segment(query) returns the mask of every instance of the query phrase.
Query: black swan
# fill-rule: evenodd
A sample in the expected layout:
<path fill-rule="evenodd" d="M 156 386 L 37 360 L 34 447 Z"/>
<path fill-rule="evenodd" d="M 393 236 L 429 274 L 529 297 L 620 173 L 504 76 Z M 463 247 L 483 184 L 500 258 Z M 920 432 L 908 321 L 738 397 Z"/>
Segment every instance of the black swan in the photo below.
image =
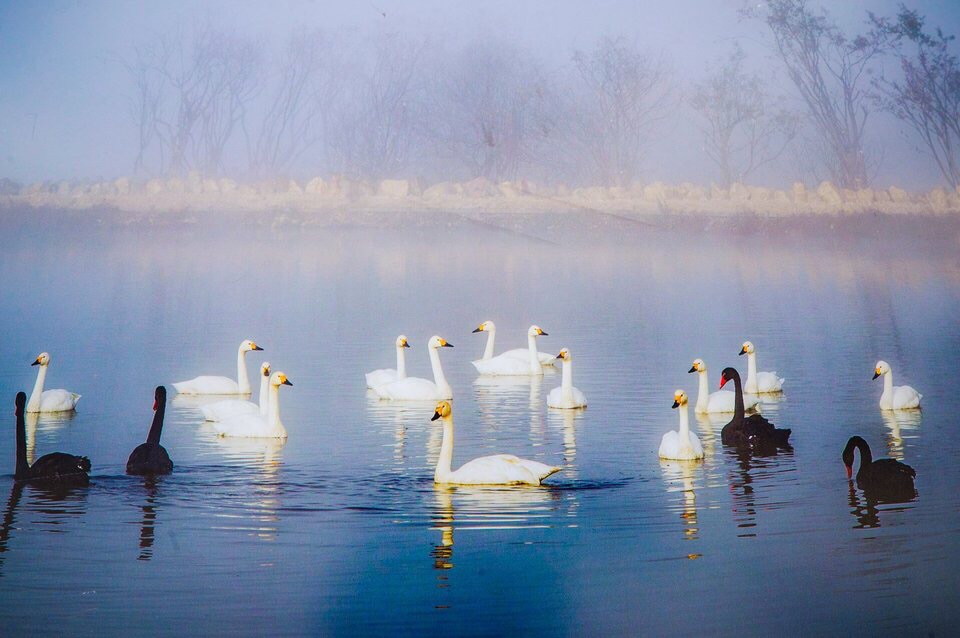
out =
<path fill-rule="evenodd" d="M 788 439 L 792 430 L 777 428 L 760 414 L 755 414 L 745 417 L 742 385 L 740 375 L 734 368 L 728 367 L 722 371 L 720 385 L 720 389 L 729 381 L 733 380 L 735 387 L 735 411 L 732 420 L 724 426 L 721 432 L 721 440 L 724 445 L 743 447 L 748 447 L 759 453 L 770 453 L 775 454 L 777 449 L 789 449 Z"/>
<path fill-rule="evenodd" d="M 916 473 L 912 467 L 893 459 L 885 458 L 874 461 L 869 447 L 865 440 L 859 436 L 853 436 L 848 441 L 842 453 L 842 458 L 846 467 L 848 479 L 852 476 L 855 449 L 859 449 L 861 457 L 860 467 L 856 476 L 857 485 L 865 492 L 872 492 L 902 495 L 910 498 L 915 495 L 914 480 Z"/>
<path fill-rule="evenodd" d="M 166 474 L 172 472 L 173 464 L 167 452 L 160 442 L 165 410 L 166 396 L 166 390 L 164 386 L 158 386 L 155 391 L 155 402 L 153 408 L 155 412 L 152 424 L 146 442 L 137 446 L 129 456 L 126 467 L 126 473 L 132 475 L 143 475 Z"/>
<path fill-rule="evenodd" d="M 36 460 L 32 466 L 28 464 L 26 453 L 26 434 L 24 418 L 24 410 L 26 402 L 26 396 L 24 392 L 20 392 L 15 396 L 17 437 L 15 481 L 44 481 L 64 485 L 88 485 L 91 466 L 89 459 L 83 456 L 79 456 L 58 452 L 47 454 Z"/>

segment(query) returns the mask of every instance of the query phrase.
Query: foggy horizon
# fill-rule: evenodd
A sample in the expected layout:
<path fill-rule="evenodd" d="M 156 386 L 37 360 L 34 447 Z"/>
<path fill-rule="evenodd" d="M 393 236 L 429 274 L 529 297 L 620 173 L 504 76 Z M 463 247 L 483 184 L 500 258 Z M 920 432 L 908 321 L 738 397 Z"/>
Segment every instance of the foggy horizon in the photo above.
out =
<path fill-rule="evenodd" d="M 137 125 L 130 113 L 135 89 L 128 66 L 136 47 L 146 47 L 162 38 L 182 44 L 205 27 L 253 45 L 260 75 L 244 114 L 253 122 L 266 108 L 268 83 L 277 77 L 276 64 L 292 34 L 328 37 L 325 52 L 342 56 L 328 70 L 332 84 L 343 82 L 331 104 L 341 115 L 323 135 L 324 151 L 306 147 L 286 165 L 257 174 L 248 158 L 252 126 L 232 132 L 218 170 L 186 165 L 178 170 L 244 179 L 287 176 L 297 179 L 352 173 L 367 179 L 418 178 L 425 182 L 469 179 L 479 170 L 525 179 L 566 182 L 588 175 L 575 148 L 556 141 L 557 131 L 571 126 L 563 101 L 574 93 L 576 51 L 589 56 L 603 38 L 621 39 L 665 74 L 663 112 L 650 123 L 635 173 L 623 181 L 711 184 L 721 182 L 720 172 L 703 151 L 702 123 L 689 103 L 692 87 L 723 62 L 736 42 L 745 51 L 744 67 L 770 81 L 764 89 L 800 116 L 801 132 L 782 155 L 748 175 L 744 183 L 782 188 L 796 181 L 815 183 L 820 177 L 797 160 L 807 154 L 801 145 L 807 119 L 802 102 L 773 51 L 770 31 L 761 21 L 741 18 L 742 1 L 681 3 L 650 8 L 629 2 L 606 2 L 590 8 L 569 4 L 492 2 L 465 8 L 441 2 L 324 3 L 289 0 L 265 6 L 235 8 L 227 2 L 205 3 L 199 10 L 184 2 L 156 5 L 60 3 L 54 6 L 7 4 L 0 6 L 0 35 L 7 44 L 0 56 L 0 145 L 0 177 L 21 181 L 109 179 L 125 175 L 143 179 L 172 172 L 153 146 L 137 168 Z M 515 82 L 526 88 L 542 79 L 552 130 L 544 126 L 544 144 L 530 144 L 532 158 L 518 154 L 519 167 L 473 169 L 459 160 L 465 152 L 440 129 L 458 126 L 450 99 L 466 96 L 476 77 L 462 69 L 497 75 L 499 70 L 516 74 Z M 355 112 L 364 99 L 355 89 L 368 59 L 386 41 L 410 58 L 387 54 L 396 71 L 408 62 L 412 75 L 406 124 L 409 146 L 395 164 L 363 168 L 364 158 L 351 155 L 358 133 L 370 132 L 361 119 L 351 120 L 357 130 L 345 128 L 341 114 Z M 887 113 L 875 109 L 866 125 L 866 145 L 881 149 L 871 170 L 872 186 L 923 189 L 948 185 L 913 130 Z M 866 31 L 867 11 L 886 17 L 896 16 L 898 2 L 874 1 L 827 8 L 848 37 Z M 960 10 L 926 0 L 905 3 L 926 18 L 926 30 L 956 34 Z M 874 66 L 885 73 L 896 72 L 896 59 L 887 56 Z M 476 68 L 476 61 L 492 61 L 489 68 Z M 817 12 L 822 4 L 810 1 L 809 7 Z M 599 183 L 597 178 L 583 177 L 585 183 Z"/>

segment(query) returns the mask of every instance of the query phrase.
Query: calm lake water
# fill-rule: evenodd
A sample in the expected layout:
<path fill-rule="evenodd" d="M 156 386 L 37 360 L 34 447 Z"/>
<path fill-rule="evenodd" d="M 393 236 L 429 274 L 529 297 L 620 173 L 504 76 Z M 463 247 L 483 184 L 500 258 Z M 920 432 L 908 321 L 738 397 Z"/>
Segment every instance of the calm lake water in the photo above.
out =
<path fill-rule="evenodd" d="M 951 634 L 960 620 L 958 558 L 960 547 L 960 393 L 956 390 L 960 339 L 960 244 L 957 223 L 882 219 L 798 225 L 650 224 L 616 217 L 491 218 L 482 223 L 456 216 L 402 216 L 384 227 L 303 228 L 287 224 L 134 229 L 4 222 L 5 249 L 0 254 L 0 388 L 6 435 L 0 438 L 0 633 L 93 635 L 292 634 L 604 635 L 617 634 Z M 234 376 L 236 347 L 247 337 L 266 348 L 246 359 L 252 376 L 265 358 L 295 384 L 280 391 L 287 442 L 218 439 L 191 403 L 170 400 L 162 439 L 176 465 L 174 474 L 152 481 L 124 476 L 124 461 L 149 428 L 154 387 L 206 373 Z M 784 396 L 762 407 L 769 419 L 793 430 L 793 452 L 770 458 L 739 457 L 718 441 L 724 418 L 692 423 L 708 453 L 701 464 L 664 463 L 656 457 L 660 437 L 678 424 L 672 391 L 684 387 L 695 402 L 696 378 L 686 372 L 695 356 L 706 360 L 714 387 L 724 365 L 747 366 L 737 352 L 746 338 L 757 345 L 760 368 L 787 378 Z M 426 341 L 435 333 L 456 345 L 441 356 L 455 394 L 456 466 L 479 455 L 506 452 L 564 467 L 544 488 L 435 488 L 431 480 L 442 433 L 429 405 L 397 407 L 368 397 L 362 373 L 394 364 L 394 337 L 409 337 L 408 372 L 429 377 Z M 52 353 L 47 385 L 83 394 L 75 416 L 41 419 L 29 429 L 37 457 L 52 450 L 86 454 L 93 460 L 92 486 L 62 494 L 14 486 L 14 392 L 34 384 L 33 360 L 41 350 Z M 487 318 L 497 322 L 497 350 L 524 346 L 526 326 L 535 322 L 550 334 L 538 342 L 544 352 L 569 347 L 575 358 L 574 381 L 590 401 L 585 412 L 547 410 L 545 395 L 561 381 L 558 373 L 533 382 L 482 383 L 469 362 L 481 355 L 486 338 L 470 331 Z M 877 456 L 894 456 L 916 468 L 918 497 L 907 504 L 873 504 L 847 480 L 839 454 L 852 434 L 864 436 Z M 897 380 L 923 392 L 923 414 L 882 415 L 872 366 L 880 357 L 892 363 Z"/>

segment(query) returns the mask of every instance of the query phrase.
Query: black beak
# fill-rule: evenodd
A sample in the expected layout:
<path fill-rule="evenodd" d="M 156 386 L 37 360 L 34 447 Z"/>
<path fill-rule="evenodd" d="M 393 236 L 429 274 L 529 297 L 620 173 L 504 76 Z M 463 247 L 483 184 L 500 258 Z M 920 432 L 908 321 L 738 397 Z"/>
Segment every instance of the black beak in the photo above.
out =
<path fill-rule="evenodd" d="M 263 348 L 258 346 L 254 346 L 253 350 L 256 351 L 263 351 Z"/>
<path fill-rule="evenodd" d="M 39 358 L 32 363 L 31 362 L 31 366 L 35 366 L 40 364 Z"/>
<path fill-rule="evenodd" d="M 291 382 L 287 379 L 288 380 L 284 380 L 283 385 L 293 386 L 292 382 Z"/>
<path fill-rule="evenodd" d="M 873 376 L 873 380 L 877 379 L 880 375 L 881 377 L 880 373 L 876 372 L 875 373 Z"/>
<path fill-rule="evenodd" d="M 746 353 L 746 350 L 743 348 L 741 348 L 740 353 L 739 351 L 738 356 Z"/>
<path fill-rule="evenodd" d="M 672 403 L 672 408 L 675 409 L 680 405 L 678 401 L 675 400 L 673 404 Z"/>
<path fill-rule="evenodd" d="M 440 418 L 441 414 L 437 411 L 436 410 L 431 419 L 431 421 L 434 421 Z"/>
<path fill-rule="evenodd" d="M 561 353 L 554 358 L 561 359 L 563 358 L 563 354 Z"/>
<path fill-rule="evenodd" d="M 482 328 L 478 327 L 471 332 L 474 333 L 478 333 L 483 331 Z"/>
<path fill-rule="evenodd" d="M 692 373 L 697 371 L 695 366 L 692 366 L 688 371 L 688 373 Z"/>
<path fill-rule="evenodd" d="M 549 333 L 545 333 L 547 332 L 541 330 L 540 335 L 541 336 L 549 336 Z"/>
<path fill-rule="evenodd" d="M 410 348 L 411 347 L 408 342 L 404 342 L 402 347 L 406 348 Z"/>
<path fill-rule="evenodd" d="M 443 347 L 450 347 L 450 348 L 454 347 L 454 345 L 448 342 L 443 344 Z"/>

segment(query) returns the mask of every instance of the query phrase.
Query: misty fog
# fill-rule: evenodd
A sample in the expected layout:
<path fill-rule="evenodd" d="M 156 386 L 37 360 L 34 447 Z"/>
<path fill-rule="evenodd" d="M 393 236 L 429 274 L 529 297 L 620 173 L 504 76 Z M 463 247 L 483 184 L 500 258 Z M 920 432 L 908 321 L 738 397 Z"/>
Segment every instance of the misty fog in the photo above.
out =
<path fill-rule="evenodd" d="M 811 185 L 832 177 L 817 125 L 778 52 L 761 3 L 723 2 L 637 3 L 484 2 L 466 5 L 437 1 L 316 2 L 291 0 L 255 5 L 220 2 L 7 4 L 0 6 L 0 177 L 20 181 L 183 175 L 189 171 L 248 180 L 339 174 L 364 179 L 466 180 L 482 176 L 494 181 L 524 179 L 574 185 L 629 186 L 633 182 L 747 183 L 781 188 L 797 180 Z M 949 185 L 916 131 L 867 95 L 863 103 L 863 183 L 920 189 Z M 709 116 L 711 84 L 734 71 L 748 93 L 750 130 L 737 131 L 731 167 L 717 161 Z M 829 6 L 828 19 L 850 40 L 870 30 L 868 12 L 893 20 L 898 2 L 875 1 Z M 924 18 L 926 31 L 960 32 L 960 7 L 928 1 L 909 0 L 905 5 Z M 866 60 L 860 90 L 874 92 L 875 79 L 900 77 L 900 64 L 891 50 Z M 819 15 L 823 5 L 810 1 L 806 8 Z"/>

